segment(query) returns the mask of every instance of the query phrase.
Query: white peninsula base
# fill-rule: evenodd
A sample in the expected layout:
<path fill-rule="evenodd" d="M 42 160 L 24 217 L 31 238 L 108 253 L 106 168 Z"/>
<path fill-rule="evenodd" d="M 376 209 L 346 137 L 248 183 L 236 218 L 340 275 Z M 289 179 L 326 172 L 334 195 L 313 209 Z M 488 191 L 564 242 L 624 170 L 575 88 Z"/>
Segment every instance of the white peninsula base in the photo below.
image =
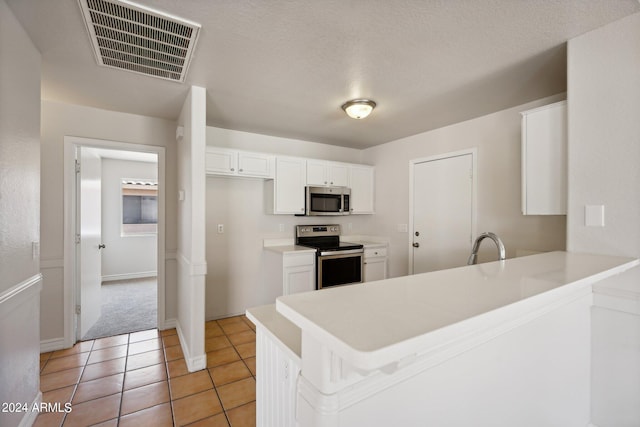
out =
<path fill-rule="evenodd" d="M 249 309 L 247 315 L 257 324 L 257 418 L 258 426 L 345 427 L 368 426 L 539 426 L 585 427 L 591 422 L 591 328 L 592 284 L 638 264 L 635 259 L 554 252 L 510 260 L 380 281 L 367 284 L 280 297 L 276 305 Z"/>

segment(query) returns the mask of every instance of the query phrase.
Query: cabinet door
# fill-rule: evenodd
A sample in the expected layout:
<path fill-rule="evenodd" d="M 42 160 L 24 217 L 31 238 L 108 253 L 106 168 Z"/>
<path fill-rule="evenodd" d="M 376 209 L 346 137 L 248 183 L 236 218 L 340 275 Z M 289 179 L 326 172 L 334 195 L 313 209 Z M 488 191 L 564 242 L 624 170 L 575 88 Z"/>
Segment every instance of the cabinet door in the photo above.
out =
<path fill-rule="evenodd" d="M 273 156 L 266 155 L 261 153 L 254 153 L 238 152 L 238 175 L 248 176 L 263 177 L 268 178 L 273 176 L 272 165 Z"/>
<path fill-rule="evenodd" d="M 373 258 L 364 261 L 364 281 L 367 282 L 386 279 L 387 272 L 386 271 L 387 258 Z"/>
<path fill-rule="evenodd" d="M 567 193 L 567 133 L 566 102 L 561 102 L 522 113 L 522 212 L 526 215 L 566 215 Z"/>
<path fill-rule="evenodd" d="M 287 295 L 302 292 L 306 292 L 315 290 L 315 269 L 313 265 L 308 266 L 286 267 L 284 270 L 284 295 Z"/>
<path fill-rule="evenodd" d="M 233 151 L 208 148 L 207 147 L 205 157 L 206 173 L 217 174 L 234 175 L 238 172 L 236 170 L 237 166 L 237 153 Z"/>
<path fill-rule="evenodd" d="M 345 164 L 339 164 L 333 163 L 328 165 L 329 185 L 349 187 L 349 165 Z"/>
<path fill-rule="evenodd" d="M 352 214 L 374 214 L 374 169 L 372 166 L 360 165 L 350 165 L 350 177 L 351 197 L 350 201 Z"/>
<path fill-rule="evenodd" d="M 321 161 L 317 161 L 307 160 L 306 168 L 306 181 L 307 185 L 316 185 L 320 186 L 329 185 L 329 179 L 328 181 L 326 162 Z"/>
<path fill-rule="evenodd" d="M 274 182 L 275 188 L 273 213 L 282 214 L 304 214 L 304 209 L 305 201 L 306 163 L 304 159 L 280 157 L 276 158 L 276 170 Z"/>

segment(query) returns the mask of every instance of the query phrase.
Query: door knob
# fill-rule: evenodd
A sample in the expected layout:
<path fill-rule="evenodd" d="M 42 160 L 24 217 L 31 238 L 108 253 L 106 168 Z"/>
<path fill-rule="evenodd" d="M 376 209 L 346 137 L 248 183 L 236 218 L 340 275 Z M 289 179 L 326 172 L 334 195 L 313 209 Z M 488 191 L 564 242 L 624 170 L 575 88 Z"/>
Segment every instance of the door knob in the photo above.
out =
<path fill-rule="evenodd" d="M 102 249 L 107 247 L 103 244 L 99 244 L 98 247 L 98 249 Z"/>
<path fill-rule="evenodd" d="M 414 242 L 412 245 L 413 247 L 418 248 L 420 246 L 418 242 Z"/>

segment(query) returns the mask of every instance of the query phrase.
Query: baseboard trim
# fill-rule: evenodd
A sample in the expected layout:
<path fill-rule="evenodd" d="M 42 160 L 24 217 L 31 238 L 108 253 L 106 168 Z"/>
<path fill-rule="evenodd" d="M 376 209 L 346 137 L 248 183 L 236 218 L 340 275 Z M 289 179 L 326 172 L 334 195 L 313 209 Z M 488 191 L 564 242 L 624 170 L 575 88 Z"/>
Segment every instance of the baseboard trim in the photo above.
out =
<path fill-rule="evenodd" d="M 165 330 L 175 328 L 177 328 L 177 319 L 166 319 L 163 324 L 158 327 L 161 330 Z"/>
<path fill-rule="evenodd" d="M 64 349 L 65 347 L 65 341 L 63 336 L 59 338 L 49 339 L 40 341 L 40 352 L 43 353 Z"/>
<path fill-rule="evenodd" d="M 108 275 L 102 276 L 102 281 L 104 282 L 125 280 L 129 280 L 146 278 L 151 277 L 157 277 L 157 271 L 146 271 L 148 272 L 129 273 Z"/>
<path fill-rule="evenodd" d="M 184 356 L 188 371 L 193 372 L 199 371 L 205 369 L 207 364 L 206 361 L 207 361 L 206 354 L 196 357 L 192 357 L 189 352 L 184 336 L 179 323 L 177 323 L 176 328 L 180 343 Z"/>
<path fill-rule="evenodd" d="M 241 316 L 246 314 L 246 310 L 241 312 L 236 312 L 223 315 L 207 316 L 205 319 L 206 322 L 216 320 L 232 317 L 234 317 Z"/>
<path fill-rule="evenodd" d="M 39 408 L 42 401 L 42 392 L 38 391 L 37 395 L 29 408 L 30 410 L 25 413 L 25 415 L 19 423 L 18 427 L 31 427 L 35 423 L 36 419 L 40 412 L 36 409 Z"/>

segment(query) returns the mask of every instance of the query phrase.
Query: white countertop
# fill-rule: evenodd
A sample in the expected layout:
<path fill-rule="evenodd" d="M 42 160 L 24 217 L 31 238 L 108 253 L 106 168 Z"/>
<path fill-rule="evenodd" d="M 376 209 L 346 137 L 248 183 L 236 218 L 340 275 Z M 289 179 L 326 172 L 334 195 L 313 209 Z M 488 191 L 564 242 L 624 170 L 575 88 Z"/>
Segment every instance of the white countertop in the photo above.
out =
<path fill-rule="evenodd" d="M 315 249 L 307 247 L 295 245 L 282 245 L 278 246 L 264 246 L 263 249 L 269 251 L 283 254 L 290 253 L 302 253 L 306 252 L 311 253 L 315 253 L 316 251 Z"/>
<path fill-rule="evenodd" d="M 289 356 L 300 360 L 301 352 L 301 330 L 294 325 L 276 311 L 275 304 L 249 308 L 246 312 L 247 317 L 256 324 L 260 324 L 264 327 L 266 332 L 270 334 L 283 344 L 282 349 L 287 352 L 290 352 Z"/>
<path fill-rule="evenodd" d="M 638 265 L 638 260 L 628 258 L 560 252 L 542 254 L 446 270 L 318 291 L 279 297 L 276 303 L 276 310 L 306 333 L 311 335 L 353 366 L 364 369 L 375 369 L 411 356 L 435 349 L 462 336 L 471 336 L 481 330 L 501 324 L 518 316 L 527 315 L 568 298 L 575 298 L 575 292 L 586 288 L 589 292 L 592 283 Z"/>

